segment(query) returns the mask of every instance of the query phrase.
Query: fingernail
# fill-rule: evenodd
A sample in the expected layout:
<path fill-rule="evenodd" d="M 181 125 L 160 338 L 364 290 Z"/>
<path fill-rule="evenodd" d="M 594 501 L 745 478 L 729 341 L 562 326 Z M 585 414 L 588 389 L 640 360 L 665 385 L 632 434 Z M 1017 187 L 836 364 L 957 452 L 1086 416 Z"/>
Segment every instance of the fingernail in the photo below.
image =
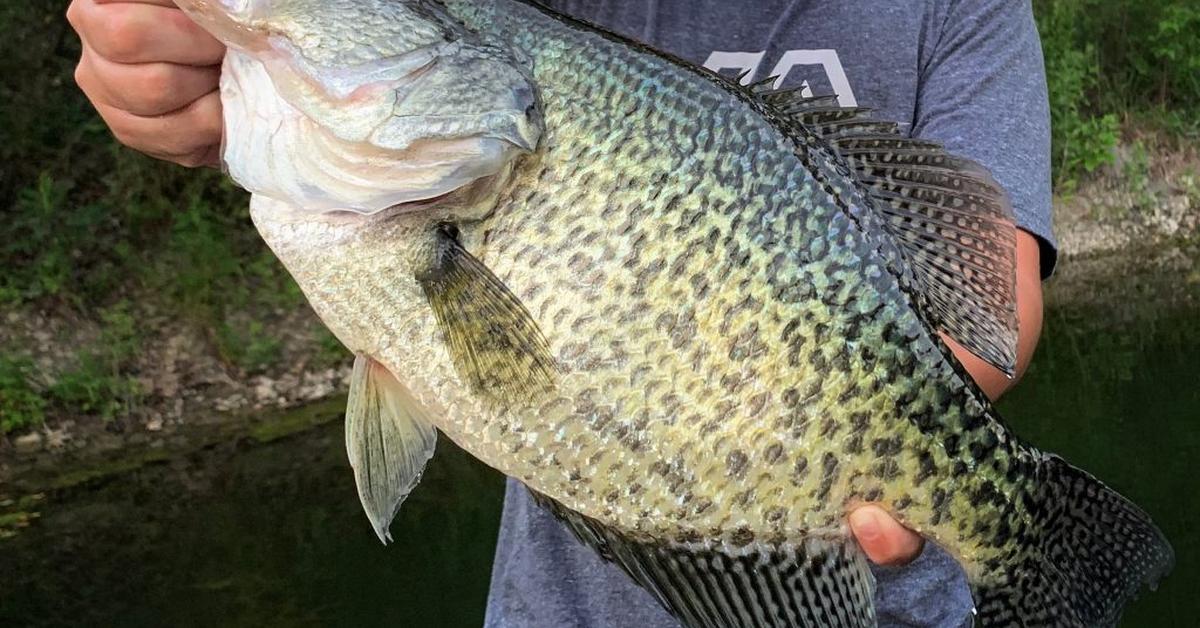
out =
<path fill-rule="evenodd" d="M 873 512 L 869 509 L 861 509 L 850 514 L 851 526 L 855 535 L 860 541 L 872 541 L 878 539 L 882 534 L 882 523 L 877 513 Z"/>

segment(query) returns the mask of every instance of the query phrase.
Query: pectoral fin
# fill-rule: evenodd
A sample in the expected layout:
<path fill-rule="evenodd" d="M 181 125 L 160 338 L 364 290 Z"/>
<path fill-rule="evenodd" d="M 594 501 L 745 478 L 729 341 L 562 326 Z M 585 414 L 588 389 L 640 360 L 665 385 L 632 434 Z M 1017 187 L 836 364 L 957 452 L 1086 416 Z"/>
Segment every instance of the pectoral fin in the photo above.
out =
<path fill-rule="evenodd" d="M 346 414 L 346 443 L 348 456 L 354 472 L 360 500 L 378 536 L 385 544 L 391 540 L 388 527 L 402 503 L 419 481 L 425 465 L 433 454 L 436 442 L 436 431 L 410 392 L 383 366 L 369 357 L 358 355 L 354 365 Z"/>
<path fill-rule="evenodd" d="M 537 324 L 520 301 L 505 284 L 458 242 L 456 228 L 446 225 L 434 232 L 435 247 L 430 266 L 417 274 L 417 279 L 432 308 L 457 371 L 474 391 L 500 403 L 517 404 L 526 402 L 554 386 L 556 367 L 547 342 Z"/>

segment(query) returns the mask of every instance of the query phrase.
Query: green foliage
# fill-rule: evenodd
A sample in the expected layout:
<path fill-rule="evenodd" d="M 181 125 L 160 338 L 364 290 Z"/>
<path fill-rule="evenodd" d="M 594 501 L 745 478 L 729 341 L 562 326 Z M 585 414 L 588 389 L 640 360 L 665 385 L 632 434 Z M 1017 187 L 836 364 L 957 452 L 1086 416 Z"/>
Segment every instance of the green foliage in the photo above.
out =
<path fill-rule="evenodd" d="M 78 368 L 65 372 L 49 391 L 55 400 L 65 411 L 97 416 L 107 420 L 127 415 L 142 394 L 135 380 L 109 371 L 104 357 L 89 353 L 84 355 Z"/>
<path fill-rule="evenodd" d="M 40 425 L 44 419 L 45 402 L 40 394 L 36 391 L 31 383 L 34 368 L 32 363 L 26 356 L 0 355 L 0 434 L 4 434 L 20 429 Z"/>
<path fill-rule="evenodd" d="M 0 358 L 0 434 L 41 424 L 48 411 L 56 409 L 92 415 L 108 420 L 125 415 L 142 398 L 142 390 L 130 372 L 141 347 L 138 323 L 128 302 L 120 301 L 98 312 L 101 326 L 98 336 L 79 351 L 74 362 L 57 374 L 37 373 L 34 364 L 27 357 L 11 354 Z M 40 382 L 53 380 L 48 386 Z"/>
<path fill-rule="evenodd" d="M 60 374 L 47 392 L 56 404 L 65 409 L 98 416 L 108 420 L 127 414 L 143 395 L 136 380 L 128 374 L 140 347 L 138 328 L 129 303 L 123 301 L 99 312 L 103 326 L 99 337 L 93 346 L 80 352 L 77 366 Z"/>
<path fill-rule="evenodd" d="M 329 367 L 345 364 L 349 361 L 352 355 L 339 339 L 324 327 L 320 327 L 317 331 L 317 337 L 316 342 L 317 352 L 314 358 L 315 365 Z"/>
<path fill-rule="evenodd" d="M 157 317 L 189 321 L 207 331 L 218 353 L 246 371 L 259 371 L 279 359 L 282 345 L 274 321 L 303 301 L 298 289 L 263 244 L 247 218 L 247 197 L 217 172 L 185 169 L 156 161 L 119 146 L 74 83 L 72 74 L 79 55 L 79 42 L 63 18 L 68 0 L 34 0 L 0 5 L 0 191 L 0 306 L 65 310 L 71 316 L 99 321 L 103 338 L 81 349 L 63 371 L 43 375 L 54 384 L 32 396 L 27 364 L 8 360 L 0 365 L 0 388 L 4 403 L 21 409 L 3 413 L 7 422 L 37 423 L 47 411 L 83 412 L 113 419 L 127 413 L 144 396 L 132 375 L 143 340 L 140 308 L 153 310 Z"/>
<path fill-rule="evenodd" d="M 1135 141 L 1128 147 L 1129 155 L 1123 167 L 1123 177 L 1134 196 L 1136 206 L 1147 206 L 1155 201 L 1151 188 L 1150 170 L 1151 166 L 1150 152 L 1142 141 Z"/>
<path fill-rule="evenodd" d="M 175 214 L 169 239 L 163 253 L 166 271 L 155 277 L 163 293 L 171 294 L 181 310 L 211 328 L 219 355 L 243 370 L 252 373 L 260 372 L 279 360 L 283 343 L 268 320 L 290 310 L 303 301 L 300 291 L 245 221 L 245 198 L 224 181 L 214 185 L 233 198 L 219 204 L 195 198 L 187 208 Z"/>
<path fill-rule="evenodd" d="M 1200 26 L 1200 5 L 1177 2 L 1163 7 L 1161 13 L 1155 16 L 1153 30 L 1148 38 L 1149 47 L 1144 50 L 1138 67 L 1141 78 L 1158 84 L 1157 97 L 1161 103 L 1190 101 L 1191 106 L 1195 106 L 1195 98 L 1200 97 Z"/>
<path fill-rule="evenodd" d="M 281 341 L 269 332 L 261 321 L 251 320 L 238 326 L 227 323 L 221 324 L 218 330 L 219 349 L 224 357 L 237 365 L 248 373 L 260 372 L 276 362 L 281 354 Z"/>
<path fill-rule="evenodd" d="M 58 217 L 65 213 L 61 211 L 70 187 L 54 179 L 49 173 L 44 172 L 39 176 L 36 184 L 19 192 L 12 215 L 14 220 L 6 229 L 11 236 L 0 242 L 0 257 L 11 263 L 11 267 L 22 272 L 0 276 L 0 301 L 16 302 L 59 294 L 70 275 L 70 252 L 54 226 Z M 14 261 L 19 259 L 26 263 L 18 265 Z"/>
<path fill-rule="evenodd" d="M 1113 160 L 1121 119 L 1134 118 L 1178 134 L 1195 133 L 1200 111 L 1200 20 L 1200 5 L 1182 3 L 1177 0 L 1034 0 L 1034 7 L 1043 44 L 1052 113 L 1055 179 L 1060 186 L 1070 189 L 1079 176 Z"/>
<path fill-rule="evenodd" d="M 1040 22 L 1052 117 L 1053 159 L 1059 186 L 1073 188 L 1076 176 L 1082 172 L 1091 172 L 1101 165 L 1111 162 L 1118 138 L 1117 119 L 1112 115 L 1094 115 L 1089 111 L 1090 95 L 1099 82 L 1098 57 L 1093 43 L 1079 43 L 1075 29 L 1081 18 L 1083 7 L 1079 2 L 1053 2 L 1042 12 Z"/>

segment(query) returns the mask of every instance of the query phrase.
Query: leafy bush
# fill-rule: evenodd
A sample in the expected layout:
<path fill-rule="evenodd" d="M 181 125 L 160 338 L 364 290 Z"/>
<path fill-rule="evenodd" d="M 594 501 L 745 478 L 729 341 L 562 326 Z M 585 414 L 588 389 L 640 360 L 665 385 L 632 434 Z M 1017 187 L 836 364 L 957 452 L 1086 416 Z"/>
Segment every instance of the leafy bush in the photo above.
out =
<path fill-rule="evenodd" d="M 141 396 L 142 392 L 135 379 L 110 371 L 108 362 L 100 355 L 88 353 L 82 356 L 79 367 L 63 373 L 50 391 L 57 405 L 67 412 L 97 416 L 107 421 L 128 415 Z"/>
<path fill-rule="evenodd" d="M 43 422 L 45 405 L 42 395 L 30 384 L 34 367 L 32 363 L 27 357 L 10 355 L 0 355 L 0 435 L 19 429 L 36 426 Z"/>
<path fill-rule="evenodd" d="M 1172 0 L 1153 0 L 1140 3 L 1130 3 L 1117 16 L 1131 24 L 1129 35 L 1137 45 L 1121 46 L 1124 56 L 1113 55 L 1105 61 L 1105 69 L 1113 78 L 1127 82 L 1132 104 L 1149 102 L 1165 107 L 1178 107 L 1196 111 L 1197 100 L 1200 96 L 1200 13 L 1200 5 Z"/>
<path fill-rule="evenodd" d="M 137 323 L 128 302 L 121 302 L 99 313 L 103 325 L 100 336 L 95 345 L 80 352 L 78 365 L 60 374 L 48 392 L 54 403 L 63 409 L 95 415 L 107 420 L 126 415 L 141 398 L 142 392 L 137 382 L 128 372 L 140 346 Z"/>
<path fill-rule="evenodd" d="M 1057 183 L 1073 188 L 1076 175 L 1082 172 L 1091 172 L 1101 165 L 1111 161 L 1117 141 L 1117 118 L 1112 115 L 1094 115 L 1091 111 L 1091 94 L 1099 82 L 1099 59 L 1093 44 L 1078 42 L 1076 27 L 1081 18 L 1082 4 L 1077 2 L 1054 2 L 1040 14 L 1040 25 L 1051 108 L 1053 157 Z"/>
<path fill-rule="evenodd" d="M 7 235 L 0 243 L 0 256 L 11 270 L 0 278 L 0 302 L 17 302 L 58 295 L 66 285 L 70 272 L 70 252 L 57 228 L 58 218 L 66 213 L 62 211 L 70 186 L 53 178 L 48 172 L 42 172 L 36 184 L 19 192 L 12 213 L 12 222 L 6 227 Z"/>
<path fill-rule="evenodd" d="M 1045 54 L 1053 127 L 1055 181 L 1068 187 L 1082 174 L 1112 161 L 1121 119 L 1131 118 L 1179 134 L 1197 132 L 1200 115 L 1200 25 L 1200 5 L 1170 0 L 1033 0 Z"/>

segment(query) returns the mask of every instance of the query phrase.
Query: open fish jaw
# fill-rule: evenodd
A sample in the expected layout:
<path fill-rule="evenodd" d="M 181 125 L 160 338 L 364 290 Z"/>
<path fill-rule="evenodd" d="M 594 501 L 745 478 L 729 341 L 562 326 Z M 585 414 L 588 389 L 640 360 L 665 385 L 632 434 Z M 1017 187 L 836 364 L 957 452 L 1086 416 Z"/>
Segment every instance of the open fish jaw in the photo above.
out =
<path fill-rule="evenodd" d="M 222 160 L 232 177 L 246 189 L 311 212 L 348 211 L 367 214 L 444 195 L 474 181 L 501 173 L 516 155 L 534 149 L 542 129 L 526 67 L 506 49 L 485 41 L 448 18 L 436 4 L 422 3 L 416 8 L 394 2 L 277 0 L 265 1 L 188 0 L 180 6 L 231 45 L 221 78 L 226 131 Z"/>

